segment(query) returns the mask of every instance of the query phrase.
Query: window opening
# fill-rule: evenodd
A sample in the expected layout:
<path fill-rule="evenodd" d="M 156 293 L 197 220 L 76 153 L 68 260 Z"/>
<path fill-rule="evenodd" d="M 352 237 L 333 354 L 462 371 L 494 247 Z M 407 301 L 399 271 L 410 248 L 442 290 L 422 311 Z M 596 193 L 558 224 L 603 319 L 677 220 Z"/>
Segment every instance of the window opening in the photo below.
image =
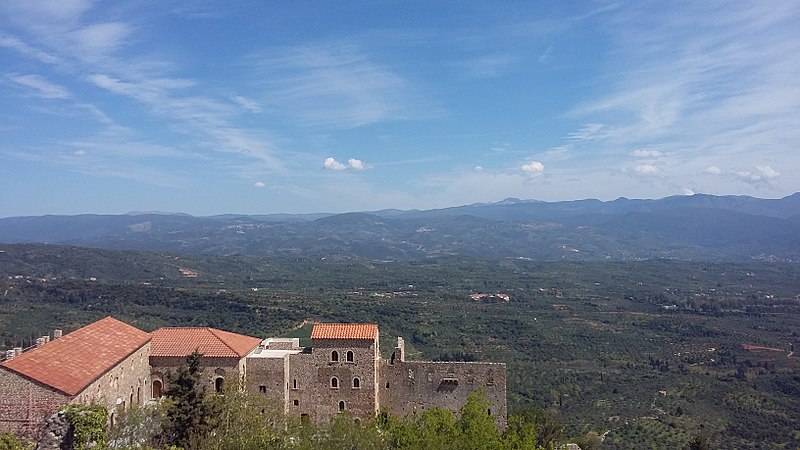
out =
<path fill-rule="evenodd" d="M 356 389 L 360 388 L 360 379 L 357 377 L 356 376 L 353 380 L 353 388 L 357 388 Z"/>
<path fill-rule="evenodd" d="M 346 361 L 349 362 L 354 362 L 354 354 L 352 351 L 348 351 L 346 354 Z"/>
<path fill-rule="evenodd" d="M 338 408 L 339 408 L 339 412 L 343 412 L 345 409 L 345 402 L 343 401 L 339 401 Z"/>
<path fill-rule="evenodd" d="M 225 379 L 221 377 L 217 377 L 215 380 L 215 390 L 217 393 L 221 393 L 223 389 L 224 380 Z"/>
<path fill-rule="evenodd" d="M 266 386 L 264 385 L 260 385 L 259 388 L 259 392 L 262 393 L 266 393 Z"/>
<path fill-rule="evenodd" d="M 332 377 L 330 381 L 330 387 L 336 389 L 339 387 L 338 378 L 334 377 Z"/>
<path fill-rule="evenodd" d="M 333 350 L 331 354 L 331 362 L 338 362 L 339 360 L 339 356 L 338 351 Z"/>

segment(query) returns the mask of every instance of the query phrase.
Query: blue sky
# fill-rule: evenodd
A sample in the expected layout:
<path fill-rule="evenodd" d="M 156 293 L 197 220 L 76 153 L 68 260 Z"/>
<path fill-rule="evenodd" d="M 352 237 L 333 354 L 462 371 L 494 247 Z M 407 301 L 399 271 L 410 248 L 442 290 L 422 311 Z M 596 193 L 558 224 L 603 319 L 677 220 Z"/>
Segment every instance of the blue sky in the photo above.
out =
<path fill-rule="evenodd" d="M 0 216 L 164 211 L 206 215 L 225 213 L 329 212 L 442 207 L 514 197 L 552 201 L 588 198 L 657 198 L 696 192 L 778 198 L 800 190 L 800 3 L 794 1 L 610 2 L 331 1 L 175 2 L 166 1 L 96 2 L 85 0 L 2 0 L 0 12 Z"/>

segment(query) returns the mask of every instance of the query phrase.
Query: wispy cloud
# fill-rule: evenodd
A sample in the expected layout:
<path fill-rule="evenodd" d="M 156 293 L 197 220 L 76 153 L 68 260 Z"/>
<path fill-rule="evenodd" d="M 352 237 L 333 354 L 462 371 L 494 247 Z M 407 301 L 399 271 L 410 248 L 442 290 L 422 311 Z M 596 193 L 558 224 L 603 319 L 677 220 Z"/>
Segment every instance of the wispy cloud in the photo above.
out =
<path fill-rule="evenodd" d="M 42 98 L 51 99 L 63 99 L 70 98 L 72 95 L 67 89 L 59 85 L 53 83 L 47 80 L 43 76 L 32 74 L 27 75 L 13 75 L 9 77 L 12 81 L 33 91 L 34 95 Z"/>
<path fill-rule="evenodd" d="M 440 109 L 427 100 L 409 81 L 389 68 L 370 59 L 369 55 L 357 46 L 345 43 L 336 43 L 288 48 L 281 51 L 252 55 L 248 60 L 248 65 L 257 72 L 263 97 L 275 108 L 287 112 L 305 125 L 350 128 L 386 121 L 423 118 L 438 114 Z"/>
<path fill-rule="evenodd" d="M 251 99 L 247 98 L 243 96 L 236 96 L 232 98 L 234 102 L 246 110 L 252 113 L 259 113 L 263 111 L 259 104 L 255 101 Z"/>
<path fill-rule="evenodd" d="M 567 137 L 583 151 L 604 158 L 622 158 L 621 149 L 628 148 L 629 155 L 638 160 L 658 160 L 671 164 L 669 172 L 649 162 L 634 167 L 635 173 L 690 178 L 692 171 L 713 174 L 727 173 L 740 182 L 761 184 L 779 182 L 769 171 L 756 169 L 724 171 L 706 161 L 736 159 L 762 167 L 778 164 L 800 168 L 800 154 L 784 151 L 786 143 L 800 141 L 800 88 L 794 80 L 800 79 L 800 66 L 795 62 L 800 55 L 800 42 L 793 32 L 800 17 L 800 5 L 790 2 L 776 4 L 774 8 L 755 3 L 722 3 L 710 2 L 684 4 L 679 8 L 666 8 L 658 16 L 643 5 L 611 11 L 602 15 L 610 28 L 615 51 L 610 54 L 608 64 L 615 69 L 598 81 L 609 89 L 572 110 L 572 116 L 586 123 Z"/>
<path fill-rule="evenodd" d="M 47 64 L 57 64 L 61 62 L 61 59 L 49 53 L 33 47 L 21 40 L 12 36 L 0 36 L 0 46 L 13 49 L 24 55 L 32 58 Z"/>

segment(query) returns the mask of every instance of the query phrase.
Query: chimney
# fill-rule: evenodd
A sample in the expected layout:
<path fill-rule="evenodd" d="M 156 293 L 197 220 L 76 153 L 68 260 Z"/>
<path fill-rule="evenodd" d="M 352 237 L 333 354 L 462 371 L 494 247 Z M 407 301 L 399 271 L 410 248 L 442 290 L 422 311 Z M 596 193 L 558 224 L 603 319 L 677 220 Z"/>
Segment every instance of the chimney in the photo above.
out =
<path fill-rule="evenodd" d="M 62 337 L 63 333 L 62 329 L 55 329 L 53 333 L 53 338 L 54 340 Z"/>
<path fill-rule="evenodd" d="M 405 349 L 404 340 L 401 336 L 397 338 L 397 343 L 395 351 L 396 355 L 396 356 L 399 360 L 399 362 L 405 362 Z"/>
<path fill-rule="evenodd" d="M 17 357 L 16 351 L 13 349 L 9 349 L 11 350 L 7 350 L 5 354 L 5 359 L 7 360 L 15 357 L 16 355 Z"/>
<path fill-rule="evenodd" d="M 15 357 L 21 355 L 23 350 L 23 348 L 21 347 L 14 347 L 13 349 Z"/>

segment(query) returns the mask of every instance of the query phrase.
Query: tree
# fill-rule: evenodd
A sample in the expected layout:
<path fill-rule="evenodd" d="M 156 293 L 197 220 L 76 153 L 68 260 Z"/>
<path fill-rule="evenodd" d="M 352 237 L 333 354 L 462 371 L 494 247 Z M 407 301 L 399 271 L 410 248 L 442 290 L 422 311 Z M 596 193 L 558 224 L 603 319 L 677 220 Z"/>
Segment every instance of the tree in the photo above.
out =
<path fill-rule="evenodd" d="M 500 439 L 500 435 L 493 416 L 489 413 L 491 404 L 487 398 L 483 390 L 479 389 L 468 394 L 466 402 L 460 411 L 461 415 L 458 421 L 458 425 L 460 429 L 464 449 L 495 449 L 499 447 Z"/>
<path fill-rule="evenodd" d="M 176 374 L 170 373 L 168 377 L 169 381 L 169 387 L 165 393 L 169 402 L 166 413 L 166 419 L 163 429 L 162 439 L 165 444 L 191 449 L 200 448 L 210 433 L 216 428 L 218 413 L 214 405 L 207 400 L 205 386 L 200 387 L 200 366 L 203 355 L 196 350 L 186 358 L 186 365 L 181 367 Z"/>
<path fill-rule="evenodd" d="M 685 448 L 688 450 L 710 450 L 710 445 L 706 437 L 701 435 L 695 435 L 693 438 Z"/>

